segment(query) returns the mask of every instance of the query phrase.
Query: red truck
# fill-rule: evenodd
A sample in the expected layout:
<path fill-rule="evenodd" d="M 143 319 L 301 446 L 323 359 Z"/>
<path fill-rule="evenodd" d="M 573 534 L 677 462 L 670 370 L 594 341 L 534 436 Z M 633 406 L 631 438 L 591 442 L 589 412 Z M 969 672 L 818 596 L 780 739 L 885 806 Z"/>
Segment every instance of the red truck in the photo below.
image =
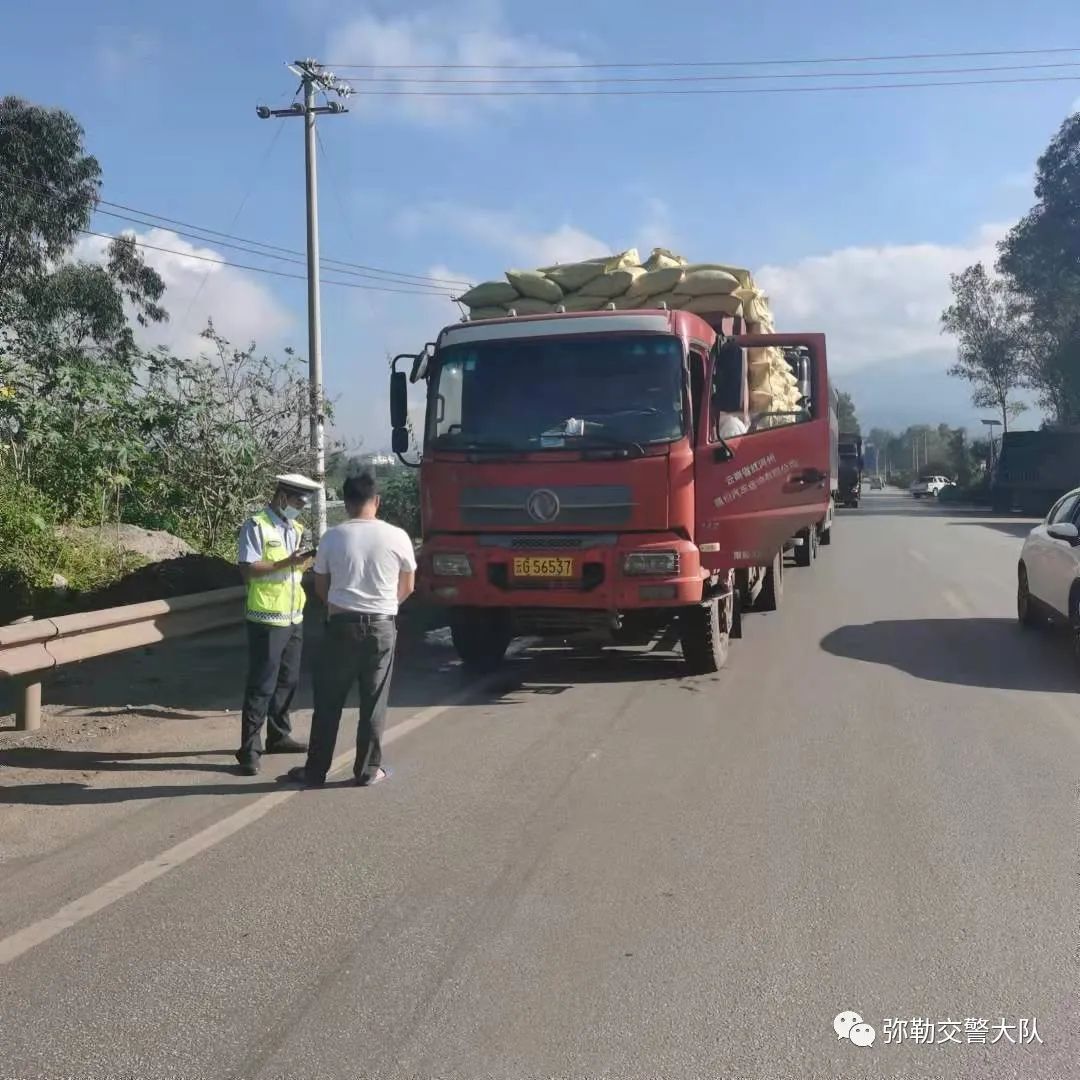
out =
<path fill-rule="evenodd" d="M 781 604 L 784 550 L 794 546 L 797 564 L 809 565 L 830 536 L 837 423 L 822 333 L 748 334 L 742 319 L 664 310 L 610 310 L 480 320 L 447 326 L 420 354 L 395 357 L 391 382 L 393 449 L 401 456 L 409 450 L 408 383 L 427 383 L 420 484 L 424 536 L 417 592 L 448 611 L 455 648 L 468 668 L 487 671 L 498 665 L 515 635 L 565 636 L 601 630 L 620 642 L 645 642 L 664 628 L 674 628 L 690 673 L 710 673 L 723 666 L 745 610 L 774 610 Z M 748 387 L 748 349 L 778 346 L 798 380 L 797 411 L 753 414 Z"/>

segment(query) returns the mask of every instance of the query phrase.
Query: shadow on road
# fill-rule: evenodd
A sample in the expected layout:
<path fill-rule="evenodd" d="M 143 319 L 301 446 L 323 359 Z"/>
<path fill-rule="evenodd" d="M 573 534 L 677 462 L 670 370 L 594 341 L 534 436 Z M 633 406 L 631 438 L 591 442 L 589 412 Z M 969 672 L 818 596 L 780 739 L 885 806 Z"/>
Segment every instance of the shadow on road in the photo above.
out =
<path fill-rule="evenodd" d="M 1002 618 L 892 620 L 844 626 L 826 635 L 820 642 L 823 650 L 833 655 L 857 661 L 893 667 L 918 679 L 961 685 L 1010 690 L 1075 693 L 1080 687 L 1080 678 L 1075 671 L 1067 637 L 1051 630 L 1022 630 L 1014 620 Z"/>
<path fill-rule="evenodd" d="M 0 750 L 0 767 L 29 769 L 66 770 L 105 772 L 118 771 L 141 772 L 164 771 L 200 771 L 220 773 L 229 771 L 233 763 L 217 764 L 189 760 L 202 756 L 231 756 L 231 751 L 227 749 L 140 753 L 111 752 L 104 750 L 72 750 L 44 747 L 13 747 Z M 176 758 L 185 760 L 177 761 L 160 760 Z"/>
<path fill-rule="evenodd" d="M 970 528 L 979 527 L 993 530 L 1018 539 L 1026 539 L 1038 522 L 1034 520 L 1011 521 L 1007 520 L 989 520 L 955 521 L 948 522 L 950 527 L 965 527 Z"/>
<path fill-rule="evenodd" d="M 45 783 L 0 787 L 0 805 L 19 805 L 70 806 L 115 804 L 136 800 L 152 800 L 169 797 L 217 795 L 250 795 L 289 790 L 279 781 L 272 779 L 248 783 L 191 784 L 187 785 L 156 785 L 125 787 L 91 787 L 76 783 Z"/>

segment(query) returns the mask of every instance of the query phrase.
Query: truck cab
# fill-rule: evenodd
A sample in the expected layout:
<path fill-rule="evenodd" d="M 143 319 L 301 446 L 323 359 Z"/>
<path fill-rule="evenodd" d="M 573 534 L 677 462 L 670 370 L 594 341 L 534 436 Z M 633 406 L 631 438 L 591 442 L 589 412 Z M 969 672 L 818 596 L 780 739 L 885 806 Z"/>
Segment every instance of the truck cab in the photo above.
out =
<path fill-rule="evenodd" d="M 633 310 L 482 320 L 446 327 L 432 347 L 415 356 L 397 357 L 392 381 L 394 448 L 407 448 L 407 376 L 396 364 L 410 360 L 409 381 L 426 385 L 421 482 L 423 535 L 418 592 L 449 611 L 455 646 L 468 666 L 487 670 L 500 661 L 512 637 L 521 634 L 558 635 L 602 631 L 624 641 L 675 625 L 689 669 L 704 673 L 722 666 L 741 608 L 779 603 L 785 545 L 802 532 L 813 549 L 829 518 L 830 398 L 822 335 L 750 335 L 728 318 L 709 318 L 682 312 Z M 801 384 L 797 409 L 755 411 L 747 383 L 748 353 L 765 347 L 782 348 Z"/>

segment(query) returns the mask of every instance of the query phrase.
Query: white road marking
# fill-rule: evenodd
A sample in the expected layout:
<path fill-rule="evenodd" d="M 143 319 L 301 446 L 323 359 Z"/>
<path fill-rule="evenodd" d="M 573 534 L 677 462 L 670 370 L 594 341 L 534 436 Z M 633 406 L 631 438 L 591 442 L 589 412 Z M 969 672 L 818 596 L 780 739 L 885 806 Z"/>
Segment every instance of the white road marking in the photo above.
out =
<path fill-rule="evenodd" d="M 928 558 L 921 552 L 914 549 L 909 549 L 908 554 L 913 560 L 921 564 L 928 564 Z"/>
<path fill-rule="evenodd" d="M 9 963 L 51 938 L 91 917 L 116 902 L 208 850 L 255 822 L 300 793 L 304 789 L 297 787 L 264 795 L 229 816 L 66 905 L 50 916 L 29 925 L 0 940 L 0 966 Z M 467 688 L 444 703 L 423 709 L 388 730 L 383 739 L 383 745 L 389 745 L 429 723 L 448 710 L 464 703 L 485 684 L 483 680 Z M 333 759 L 329 776 L 350 768 L 355 758 L 355 748 Z M 516 644 L 512 652 L 522 651 L 526 644 Z"/>

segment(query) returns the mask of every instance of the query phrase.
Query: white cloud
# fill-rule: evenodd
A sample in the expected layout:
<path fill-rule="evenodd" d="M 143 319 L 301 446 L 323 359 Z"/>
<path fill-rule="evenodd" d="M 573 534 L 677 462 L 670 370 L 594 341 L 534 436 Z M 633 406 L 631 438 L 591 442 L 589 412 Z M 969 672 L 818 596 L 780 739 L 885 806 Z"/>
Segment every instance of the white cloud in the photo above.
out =
<path fill-rule="evenodd" d="M 507 26 L 499 0 L 463 0 L 412 13 L 383 16 L 363 9 L 330 35 L 325 54 L 336 64 L 367 65 L 366 70 L 340 69 L 340 76 L 372 76 L 371 68 L 394 68 L 433 65 L 467 65 L 471 70 L 383 70 L 375 73 L 381 78 L 395 79 L 416 78 L 471 80 L 507 77 L 513 73 L 497 70 L 501 65 L 553 65 L 581 63 L 581 56 L 575 52 L 550 46 L 532 34 L 516 35 Z M 357 111 L 385 109 L 400 117 L 427 124 L 460 121 L 485 113 L 504 112 L 523 102 L 515 97 L 379 96 L 364 93 L 364 89 L 391 89 L 387 83 L 361 84 L 349 107 Z M 440 83 L 407 84 L 413 90 L 449 89 Z M 484 85 L 475 83 L 456 88 L 460 93 L 484 90 Z"/>
<path fill-rule="evenodd" d="M 518 264 L 531 267 L 576 261 L 612 253 L 611 245 L 574 226 L 565 223 L 549 231 L 530 229 L 513 213 L 446 203 L 434 203 L 404 212 L 398 219 L 398 226 L 405 234 L 414 235 L 430 232 L 442 232 L 475 242 L 480 246 L 508 256 Z M 497 276 L 488 270 L 484 276 Z"/>
<path fill-rule="evenodd" d="M 662 199 L 651 197 L 645 200 L 642 223 L 631 231 L 624 244 L 615 245 L 567 222 L 546 231 L 531 226 L 515 213 L 445 202 L 430 204 L 405 211 L 398 217 L 397 226 L 404 234 L 414 236 L 426 233 L 441 233 L 465 239 L 508 259 L 516 266 L 533 267 L 572 262 L 611 254 L 628 246 L 636 246 L 644 257 L 654 247 L 678 247 L 668 205 Z M 480 277 L 498 276 L 488 267 L 481 272 Z"/>
<path fill-rule="evenodd" d="M 126 30 L 103 30 L 100 35 L 96 52 L 96 61 L 100 74 L 109 81 L 117 81 L 140 73 L 147 63 L 160 53 L 160 39 L 156 34 L 144 31 Z"/>
<path fill-rule="evenodd" d="M 992 266 L 996 258 L 996 241 L 1006 233 L 1006 225 L 986 225 L 968 243 L 959 245 L 919 244 L 845 248 L 823 255 L 807 257 L 785 266 L 764 266 L 754 275 L 758 283 L 768 293 L 779 329 L 823 330 L 828 336 L 831 367 L 836 372 L 852 371 L 887 359 L 902 362 L 904 358 L 929 352 L 940 353 L 944 362 L 952 354 L 949 341 L 941 335 L 939 318 L 950 299 L 949 276 L 980 260 Z"/>
<path fill-rule="evenodd" d="M 1070 115 L 1074 113 L 1080 112 L 1080 96 L 1074 100 L 1070 106 L 1069 111 Z"/>
<path fill-rule="evenodd" d="M 827 336 L 830 370 L 844 388 L 852 391 L 863 427 L 877 424 L 895 429 L 913 423 L 944 422 L 978 428 L 978 412 L 970 406 L 970 386 L 946 374 L 955 354 L 955 342 L 940 332 L 940 315 L 951 299 L 949 276 L 980 260 L 990 269 L 997 259 L 996 245 L 1009 226 L 991 223 L 980 228 L 966 244 L 947 245 L 929 243 L 846 248 L 783 265 L 764 266 L 755 274 L 756 282 L 768 292 L 779 330 L 822 330 Z M 1037 413 L 1028 413 L 1027 418 L 1037 425 Z"/>
<path fill-rule="evenodd" d="M 137 329 L 137 338 L 146 348 L 164 344 L 179 354 L 194 355 L 205 350 L 207 343 L 198 335 L 211 317 L 216 329 L 237 346 L 244 347 L 253 340 L 261 347 L 272 349 L 293 325 L 293 318 L 251 273 L 205 260 L 228 258 L 213 248 L 196 246 L 170 230 L 152 229 L 144 233 L 128 230 L 138 242 L 169 250 L 163 252 L 140 247 L 143 260 L 158 272 L 167 287 L 162 302 L 171 317 L 167 323 Z M 110 239 L 95 236 L 83 238 L 75 248 L 74 258 L 93 263 L 105 263 Z"/>

